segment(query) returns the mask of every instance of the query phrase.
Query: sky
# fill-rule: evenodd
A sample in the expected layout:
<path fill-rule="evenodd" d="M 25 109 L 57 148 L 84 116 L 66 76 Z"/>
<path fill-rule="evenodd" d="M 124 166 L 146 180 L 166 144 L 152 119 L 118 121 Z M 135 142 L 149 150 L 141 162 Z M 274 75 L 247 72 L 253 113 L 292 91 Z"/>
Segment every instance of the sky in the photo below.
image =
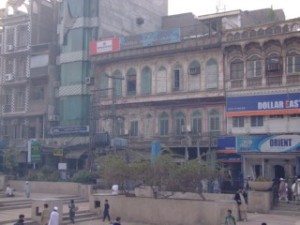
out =
<path fill-rule="evenodd" d="M 239 9 L 244 10 L 252 10 L 262 8 L 269 8 L 273 5 L 273 9 L 283 9 L 285 13 L 287 19 L 295 18 L 300 16 L 299 4 L 299 0 L 249 0 L 191 0 L 169 0 L 169 13 L 170 15 L 189 12 L 193 12 L 197 16 L 215 13 L 216 11 L 216 6 L 219 5 L 222 7 L 218 7 L 223 10 L 225 5 L 226 12 L 227 11 Z M 0 8 L 4 7 L 6 0 L 0 0 Z"/>
<path fill-rule="evenodd" d="M 295 18 L 300 17 L 299 0 L 249 0 L 191 0 L 169 0 L 169 13 L 170 15 L 188 12 L 193 12 L 196 16 L 205 15 L 209 14 L 216 13 L 216 6 L 221 5 L 219 8 L 223 10 L 225 5 L 226 11 L 240 9 L 244 11 L 247 10 L 251 10 L 263 8 L 270 8 L 271 6 L 275 9 L 283 9 L 285 13 L 287 19 Z"/>

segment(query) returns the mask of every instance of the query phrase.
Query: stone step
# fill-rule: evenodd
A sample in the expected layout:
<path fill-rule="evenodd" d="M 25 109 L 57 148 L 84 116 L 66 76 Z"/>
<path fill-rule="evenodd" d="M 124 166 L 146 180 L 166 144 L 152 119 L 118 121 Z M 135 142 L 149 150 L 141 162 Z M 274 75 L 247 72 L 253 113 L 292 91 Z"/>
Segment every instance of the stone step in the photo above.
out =
<path fill-rule="evenodd" d="M 268 213 L 275 215 L 291 216 L 300 216 L 300 211 L 294 210 L 289 210 L 277 209 L 273 209 Z"/>

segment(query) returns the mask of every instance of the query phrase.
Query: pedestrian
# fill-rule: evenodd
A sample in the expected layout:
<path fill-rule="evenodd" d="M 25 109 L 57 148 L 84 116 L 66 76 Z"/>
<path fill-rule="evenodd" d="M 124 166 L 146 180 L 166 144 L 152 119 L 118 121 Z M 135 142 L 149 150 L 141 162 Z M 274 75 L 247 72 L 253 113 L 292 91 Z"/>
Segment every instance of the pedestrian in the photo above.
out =
<path fill-rule="evenodd" d="M 48 224 L 49 225 L 59 225 L 59 217 L 58 208 L 56 205 L 54 208 L 53 206 L 53 211 L 51 212 L 50 217 Z"/>
<path fill-rule="evenodd" d="M 220 187 L 218 179 L 216 178 L 213 182 L 213 192 L 216 193 L 220 193 Z"/>
<path fill-rule="evenodd" d="M 117 217 L 115 223 L 114 221 L 113 225 L 121 225 L 121 218 L 119 217 Z"/>
<path fill-rule="evenodd" d="M 26 197 L 29 198 L 30 196 L 30 185 L 28 181 L 26 181 L 25 184 L 24 189 Z"/>
<path fill-rule="evenodd" d="M 51 212 L 49 208 L 47 207 L 49 207 L 47 203 L 45 203 L 44 206 L 44 208 L 41 215 L 41 225 L 47 225 L 49 221 Z"/>
<path fill-rule="evenodd" d="M 287 183 L 286 183 L 284 178 L 280 178 L 279 191 L 278 189 L 279 195 L 279 201 L 284 200 L 287 202 L 288 202 L 287 193 Z"/>
<path fill-rule="evenodd" d="M 8 184 L 6 188 L 5 193 L 6 197 L 14 197 L 14 192 L 13 188 L 11 188 L 9 184 Z"/>
<path fill-rule="evenodd" d="M 110 222 L 110 217 L 109 210 L 110 206 L 107 199 L 105 201 L 103 215 L 103 223 L 107 217 L 109 222 Z"/>
<path fill-rule="evenodd" d="M 293 197 L 296 203 L 297 204 L 298 204 L 300 193 L 300 180 L 298 177 L 293 184 L 292 187 Z"/>
<path fill-rule="evenodd" d="M 237 203 L 238 209 L 239 220 L 243 221 L 247 221 L 247 208 L 246 201 L 245 199 L 247 198 L 246 194 L 243 189 L 244 188 L 240 188 L 235 195 L 234 199 Z"/>
<path fill-rule="evenodd" d="M 24 220 L 25 216 L 22 214 L 20 214 L 19 217 L 18 221 L 13 225 L 24 225 Z"/>
<path fill-rule="evenodd" d="M 76 207 L 73 199 L 71 200 L 70 201 L 68 205 L 69 209 L 69 216 L 71 223 L 73 223 L 74 225 L 75 221 L 75 213 L 77 209 L 77 207 Z"/>
<path fill-rule="evenodd" d="M 227 211 L 227 215 L 225 219 L 225 223 L 223 224 L 228 225 L 236 225 L 236 221 L 234 217 L 233 215 L 232 217 L 232 210 L 228 209 Z"/>

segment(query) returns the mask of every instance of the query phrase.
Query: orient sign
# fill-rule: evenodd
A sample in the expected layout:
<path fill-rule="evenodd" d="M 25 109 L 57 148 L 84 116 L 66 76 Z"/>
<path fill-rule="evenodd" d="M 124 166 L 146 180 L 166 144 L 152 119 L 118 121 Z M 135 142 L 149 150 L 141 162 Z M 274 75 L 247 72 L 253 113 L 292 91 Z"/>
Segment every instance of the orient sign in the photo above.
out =
<path fill-rule="evenodd" d="M 280 135 L 276 136 L 273 136 L 261 142 L 260 147 L 261 152 L 284 152 L 293 150 L 298 147 L 300 147 L 300 135 Z"/>

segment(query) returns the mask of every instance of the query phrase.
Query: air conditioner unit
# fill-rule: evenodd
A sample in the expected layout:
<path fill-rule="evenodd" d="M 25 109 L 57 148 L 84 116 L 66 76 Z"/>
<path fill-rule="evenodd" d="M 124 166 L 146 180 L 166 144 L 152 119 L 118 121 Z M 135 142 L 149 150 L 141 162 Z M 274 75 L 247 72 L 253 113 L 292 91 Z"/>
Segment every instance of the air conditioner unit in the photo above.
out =
<path fill-rule="evenodd" d="M 94 83 L 94 77 L 86 77 L 85 80 L 86 85 L 93 85 Z"/>
<path fill-rule="evenodd" d="M 4 80 L 5 81 L 12 81 L 14 78 L 12 74 L 4 74 L 4 78 L 3 76 Z"/>
<path fill-rule="evenodd" d="M 15 48 L 14 47 L 13 45 L 7 45 L 7 51 L 11 51 Z"/>
<path fill-rule="evenodd" d="M 57 115 L 49 115 L 48 118 L 49 121 L 59 121 L 59 116 Z"/>

